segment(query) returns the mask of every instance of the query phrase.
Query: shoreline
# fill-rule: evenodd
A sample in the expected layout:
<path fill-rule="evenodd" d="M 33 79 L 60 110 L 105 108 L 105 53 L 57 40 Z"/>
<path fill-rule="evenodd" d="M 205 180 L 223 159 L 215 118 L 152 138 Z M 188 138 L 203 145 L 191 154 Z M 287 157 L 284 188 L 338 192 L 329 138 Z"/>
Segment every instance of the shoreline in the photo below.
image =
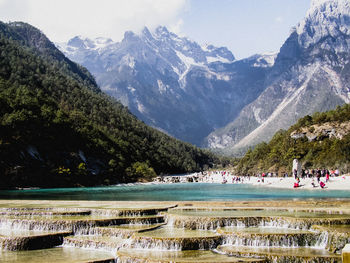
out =
<path fill-rule="evenodd" d="M 325 188 L 321 188 L 317 182 L 317 178 L 308 178 L 300 179 L 299 187 L 294 188 L 294 183 L 297 181 L 292 177 L 265 177 L 262 183 L 262 178 L 254 177 L 250 179 L 247 183 L 255 186 L 259 186 L 275 188 L 288 189 L 295 189 L 296 191 L 300 189 L 315 190 L 350 190 L 350 175 L 343 176 L 335 177 L 331 177 L 328 182 L 325 182 L 325 178 L 321 178 L 321 181 L 325 183 Z M 314 181 L 315 186 L 311 185 Z"/>
<path fill-rule="evenodd" d="M 350 174 L 348 174 L 336 177 L 330 177 L 330 181 L 326 182 L 324 176 L 320 180 L 326 184 L 325 188 L 321 188 L 317 182 L 316 178 L 306 178 L 300 179 L 299 187 L 294 188 L 294 183 L 297 181 L 292 177 L 258 177 L 254 176 L 246 177 L 242 176 L 226 175 L 217 174 L 207 175 L 201 178 L 198 174 L 194 173 L 195 174 L 183 175 L 179 176 L 182 178 L 199 177 L 199 180 L 194 182 L 161 182 L 157 181 L 149 182 L 142 182 L 128 183 L 105 186 L 95 186 L 98 187 L 121 187 L 125 186 L 146 185 L 176 184 L 188 183 L 191 184 L 205 183 L 208 184 L 245 184 L 260 187 L 272 188 L 287 189 L 292 189 L 297 190 L 301 189 L 308 190 L 321 190 L 325 191 L 330 190 L 346 190 L 350 191 Z M 46 189 L 50 189 L 52 188 L 26 187 L 27 188 L 5 189 L 1 190 L 16 190 L 25 191 Z M 233 180 L 240 177 L 240 181 Z M 71 187 L 78 189 L 82 187 Z M 170 178 L 175 176 L 166 176 Z M 315 187 L 312 184 L 314 181 Z M 226 183 L 222 182 L 226 180 Z"/>
<path fill-rule="evenodd" d="M 158 184 L 189 183 L 205 183 L 212 184 L 210 183 L 221 184 L 246 184 L 259 187 L 265 187 L 285 189 L 292 189 L 297 190 L 301 189 L 308 190 L 350 190 L 350 174 L 348 174 L 336 177 L 331 177 L 327 183 L 325 177 L 321 177 L 320 182 L 325 182 L 325 187 L 321 188 L 316 178 L 300 178 L 299 187 L 294 188 L 294 183 L 297 181 L 292 177 L 262 177 L 252 176 L 248 177 L 242 176 L 236 176 L 229 174 L 213 173 L 204 175 L 196 173 L 177 177 L 181 180 L 178 182 L 172 182 L 169 178 L 172 180 L 173 176 L 168 176 L 168 179 L 164 182 L 153 182 L 154 184 Z"/>

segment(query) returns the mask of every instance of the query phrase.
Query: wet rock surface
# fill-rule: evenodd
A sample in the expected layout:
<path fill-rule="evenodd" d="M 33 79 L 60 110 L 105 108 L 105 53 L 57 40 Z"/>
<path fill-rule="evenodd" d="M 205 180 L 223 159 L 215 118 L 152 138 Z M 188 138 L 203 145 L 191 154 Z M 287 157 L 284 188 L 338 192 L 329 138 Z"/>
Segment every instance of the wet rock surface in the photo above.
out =
<path fill-rule="evenodd" d="M 260 202 L 181 202 L 177 204 L 166 202 L 141 202 L 137 204 L 125 202 L 102 202 L 56 201 L 51 203 L 47 201 L 36 202 L 28 201 L 11 201 L 4 202 L 0 200 L 0 262 L 44 262 L 45 254 L 54 262 L 149 262 L 325 262 L 341 262 L 341 251 L 346 244 L 350 242 L 350 202 L 337 200 L 316 202 L 294 201 L 269 202 L 267 207 Z M 80 255 L 78 261 L 75 255 Z"/>

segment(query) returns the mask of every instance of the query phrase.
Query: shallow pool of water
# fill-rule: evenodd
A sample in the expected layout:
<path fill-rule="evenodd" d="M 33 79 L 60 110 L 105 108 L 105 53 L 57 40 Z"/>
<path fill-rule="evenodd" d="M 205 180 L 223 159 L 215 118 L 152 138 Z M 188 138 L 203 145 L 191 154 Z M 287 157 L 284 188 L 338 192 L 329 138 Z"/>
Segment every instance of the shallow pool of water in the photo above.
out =
<path fill-rule="evenodd" d="M 314 257 L 334 257 L 336 258 L 340 256 L 332 253 L 331 253 L 324 249 L 318 249 L 307 247 L 292 248 L 284 247 L 247 247 L 241 246 L 243 247 L 237 246 L 219 246 L 217 250 L 226 253 L 231 253 L 235 254 L 236 253 L 248 254 L 255 255 L 253 254 L 272 255 L 276 255 L 293 256 L 309 258 Z M 300 261 L 303 262 L 305 261 Z"/>
<path fill-rule="evenodd" d="M 53 200 L 104 200 L 127 201 L 200 201 L 223 201 L 271 199 L 288 199 L 329 198 L 350 198 L 350 191 L 319 190 L 285 189 L 279 189 L 264 187 L 258 187 L 249 185 L 231 184 L 215 184 L 193 183 L 186 183 L 182 184 L 160 184 L 126 185 L 103 187 L 75 188 L 42 189 L 22 190 L 4 190 L 0 191 L 0 199 L 20 199 Z"/>
<path fill-rule="evenodd" d="M 184 216 L 195 217 L 213 217 L 217 218 L 222 217 L 281 217 L 304 218 L 350 218 L 350 214 L 333 214 L 318 212 L 291 211 L 285 210 L 252 210 L 254 209 L 249 210 L 245 209 L 246 210 L 195 210 L 187 209 L 189 210 L 183 209 L 173 209 L 168 211 L 169 214 Z"/>
<path fill-rule="evenodd" d="M 85 262 L 100 261 L 109 259 L 113 259 L 115 257 L 112 253 L 103 251 L 83 249 L 77 248 L 67 248 L 59 247 L 58 248 L 35 250 L 25 251 L 10 251 L 0 250 L 0 258 L 2 263 L 24 263 L 22 262 L 31 263 L 48 263 L 46 262 L 55 263 L 78 263 Z"/>
<path fill-rule="evenodd" d="M 177 228 L 169 226 L 164 226 L 155 230 L 139 233 L 136 234 L 136 236 L 146 237 L 159 238 L 195 238 L 214 237 L 219 235 L 212 231 L 200 230 L 192 230 L 181 228 Z"/>
<path fill-rule="evenodd" d="M 205 263 L 220 262 L 224 263 L 243 262 L 266 262 L 263 260 L 248 258 L 231 257 L 213 252 L 211 251 L 195 250 L 185 251 L 158 251 L 136 250 L 132 250 L 122 249 L 117 252 L 118 256 L 132 259 L 136 258 L 143 262 L 148 260 L 152 262 L 180 262 L 191 263 L 189 262 L 198 263 Z"/>

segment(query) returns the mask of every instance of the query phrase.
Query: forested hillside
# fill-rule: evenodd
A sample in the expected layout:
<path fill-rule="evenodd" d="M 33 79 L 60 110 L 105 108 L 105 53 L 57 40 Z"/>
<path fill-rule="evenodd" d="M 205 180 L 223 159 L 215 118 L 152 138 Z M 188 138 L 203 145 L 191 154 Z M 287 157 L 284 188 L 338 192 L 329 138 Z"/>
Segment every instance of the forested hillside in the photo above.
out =
<path fill-rule="evenodd" d="M 282 130 L 276 133 L 269 143 L 262 143 L 256 146 L 253 150 L 249 150 L 239 162 L 237 167 L 237 171 L 242 174 L 248 174 L 259 173 L 268 171 L 284 173 L 292 171 L 292 162 L 294 158 L 301 159 L 304 168 L 308 169 L 313 168 L 338 168 L 343 172 L 350 172 L 350 105 L 346 104 L 341 107 L 339 106 L 334 110 L 322 113 L 316 113 L 311 116 L 307 115 L 286 131 Z"/>
<path fill-rule="evenodd" d="M 33 186 L 50 187 L 107 184 L 145 180 L 159 173 L 181 173 L 199 170 L 212 165 L 214 156 L 191 145 L 179 141 L 147 126 L 136 118 L 122 105 L 101 92 L 94 79 L 86 69 L 70 61 L 37 29 L 27 24 L 18 22 L 8 24 L 0 23 L 0 187 L 4 188 Z"/>

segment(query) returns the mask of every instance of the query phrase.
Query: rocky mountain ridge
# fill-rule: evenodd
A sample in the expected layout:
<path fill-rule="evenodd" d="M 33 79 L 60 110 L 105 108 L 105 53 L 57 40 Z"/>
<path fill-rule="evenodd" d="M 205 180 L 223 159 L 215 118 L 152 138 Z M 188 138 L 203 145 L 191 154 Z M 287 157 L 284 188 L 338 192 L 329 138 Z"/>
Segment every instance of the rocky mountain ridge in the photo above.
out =
<path fill-rule="evenodd" d="M 94 40 L 80 37 L 73 38 L 66 44 L 59 44 L 60 49 L 70 58 L 86 67 L 95 75 L 96 79 L 102 90 L 121 101 L 125 105 L 138 117 L 148 124 L 185 141 L 200 145 L 209 133 L 233 120 L 242 108 L 248 103 L 254 100 L 262 90 L 259 80 L 263 79 L 274 60 L 275 54 L 267 54 L 263 56 L 254 56 L 248 59 L 236 61 L 232 53 L 226 48 L 209 45 L 201 46 L 195 42 L 170 32 L 164 27 L 158 27 L 152 34 L 146 27 L 140 35 L 132 32 L 126 32 L 122 42 L 116 43 L 108 39 L 99 38 Z"/>
<path fill-rule="evenodd" d="M 293 31 L 282 47 L 271 70 L 264 81 L 265 89 L 254 102 L 244 108 L 236 119 L 226 127 L 211 134 L 208 138 L 207 145 L 213 148 L 229 148 L 231 152 L 240 152 L 263 141 L 267 141 L 272 138 L 273 134 L 280 129 L 287 129 L 301 117 L 315 112 L 333 109 L 338 105 L 350 102 L 350 88 L 348 80 L 350 76 L 349 67 L 350 56 L 348 47 L 350 43 L 350 13 L 349 2 L 342 0 L 336 1 L 313 1 L 306 17 Z"/>
<path fill-rule="evenodd" d="M 350 35 L 350 11 L 349 2 L 345 0 L 313 0 L 305 18 L 294 28 L 278 53 L 259 55 L 237 61 L 229 50 L 212 46 L 201 46 L 195 42 L 170 32 L 164 27 L 159 27 L 152 33 L 146 28 L 139 34 L 126 32 L 123 40 L 119 43 L 101 38 L 93 40 L 77 37 L 60 46 L 67 56 L 86 67 L 94 74 L 102 90 L 121 101 L 125 105 L 138 117 L 148 124 L 182 140 L 230 154 L 238 154 L 259 143 L 271 139 L 274 133 L 280 129 L 287 129 L 301 117 L 319 111 L 327 111 L 350 101 L 350 59 L 349 55 Z"/>

